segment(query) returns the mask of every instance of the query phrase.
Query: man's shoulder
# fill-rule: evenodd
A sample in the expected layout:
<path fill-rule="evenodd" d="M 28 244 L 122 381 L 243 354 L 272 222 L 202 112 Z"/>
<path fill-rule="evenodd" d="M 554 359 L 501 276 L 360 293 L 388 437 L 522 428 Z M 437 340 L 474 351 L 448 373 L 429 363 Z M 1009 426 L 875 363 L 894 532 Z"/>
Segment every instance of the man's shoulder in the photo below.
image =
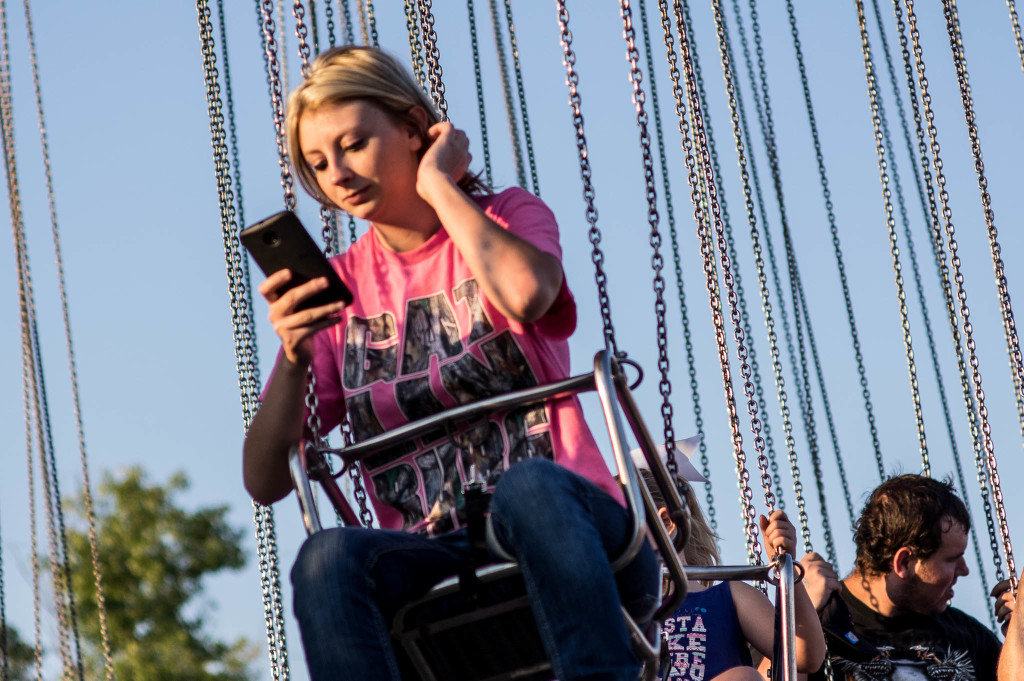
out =
<path fill-rule="evenodd" d="M 991 630 L 974 617 L 955 607 L 951 606 L 935 617 L 946 628 L 960 631 L 977 637 L 983 641 L 990 642 L 997 647 L 1001 645 L 999 639 Z"/>

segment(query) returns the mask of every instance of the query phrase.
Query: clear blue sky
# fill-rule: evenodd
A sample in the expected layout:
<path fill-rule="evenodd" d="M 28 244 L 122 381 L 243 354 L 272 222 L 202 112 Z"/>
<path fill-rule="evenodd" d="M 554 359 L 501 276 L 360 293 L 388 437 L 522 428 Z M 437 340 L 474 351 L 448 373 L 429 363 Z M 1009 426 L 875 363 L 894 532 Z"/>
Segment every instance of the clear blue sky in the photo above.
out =
<path fill-rule="evenodd" d="M 251 533 L 251 509 L 240 480 L 241 420 L 196 15 L 188 3 L 50 3 L 36 7 L 35 24 L 92 475 L 140 463 L 155 482 L 184 469 L 194 484 L 183 501 L 190 506 L 227 504 L 233 523 Z M 854 3 L 798 3 L 798 19 L 886 464 L 890 470 L 916 471 L 920 466 Z M 653 431 L 659 432 L 653 300 L 641 160 L 618 9 L 612 1 L 571 6 L 582 98 L 619 344 L 648 369 L 640 397 Z M 774 5 L 761 13 L 787 205 L 855 506 L 877 480 L 785 12 Z M 1024 474 L 1019 433 L 976 182 L 941 12 L 918 3 L 926 60 L 1011 529 L 1020 553 L 1024 503 L 1014 490 Z M 514 8 L 543 196 L 560 220 L 567 276 L 580 306 L 580 325 L 571 345 L 581 372 L 602 341 L 553 2 L 519 2 Z M 962 2 L 961 17 L 986 169 L 1013 300 L 1023 306 L 1021 196 L 1017 161 L 1024 149 L 1018 125 L 1024 78 L 1003 4 Z M 63 489 L 77 491 L 80 477 L 21 7 L 10 10 L 19 170 Z M 724 402 L 661 39 L 654 38 L 676 212 L 720 528 L 727 561 L 743 561 L 744 551 Z M 16 279 L 11 241 L 0 242 L 0 319 L 0 432 L 6 433 L 0 464 L 0 520 L 8 617 L 25 635 L 31 632 L 31 587 Z M 228 26 L 247 221 L 281 209 L 281 199 L 255 13 L 251 3 L 229 3 Z M 784 455 L 753 266 L 710 12 L 702 3 L 693 9 L 702 64 L 755 333 L 777 451 Z M 456 2 L 437 2 L 437 29 L 451 117 L 476 140 L 476 168 L 483 162 L 465 9 Z M 243 572 L 212 577 L 204 605 L 219 636 L 264 639 L 257 570 L 251 561 Z M 902 141 L 899 160 L 961 454 L 971 452 L 949 337 Z M 492 154 L 497 185 L 515 184 L 486 4 L 477 2 Z M 910 292 L 911 321 L 934 474 L 946 475 L 953 467 L 915 294 Z M 676 432 L 685 436 L 695 430 L 673 274 L 669 268 L 669 332 Z M 853 553 L 827 431 L 819 424 L 829 505 L 842 571 L 851 567 Z M 407 60 L 401 2 L 376 3 L 382 45 Z M 277 504 L 281 561 L 285 575 L 303 535 L 292 498 Z M 801 425 L 794 423 L 815 548 L 823 551 L 820 513 Z M 978 617 L 985 615 L 975 574 L 960 583 L 954 603 Z M 267 372 L 278 345 L 257 303 L 261 359 Z M 293 678 L 306 678 L 297 633 L 289 628 Z M 980 510 L 972 460 L 965 460 L 972 504 Z M 44 617 L 44 635 L 52 642 L 56 627 L 51 607 Z M 778 242 L 778 211 L 768 205 L 770 229 Z M 316 224 L 312 202 L 302 197 L 306 224 Z M 299 62 L 290 37 L 288 58 L 294 80 Z M 762 148 L 757 149 L 762 182 L 769 178 Z M 660 33 L 655 2 L 649 1 L 653 32 Z M 892 95 L 885 89 L 887 111 L 896 126 Z M 747 423 L 744 449 L 753 454 Z"/>

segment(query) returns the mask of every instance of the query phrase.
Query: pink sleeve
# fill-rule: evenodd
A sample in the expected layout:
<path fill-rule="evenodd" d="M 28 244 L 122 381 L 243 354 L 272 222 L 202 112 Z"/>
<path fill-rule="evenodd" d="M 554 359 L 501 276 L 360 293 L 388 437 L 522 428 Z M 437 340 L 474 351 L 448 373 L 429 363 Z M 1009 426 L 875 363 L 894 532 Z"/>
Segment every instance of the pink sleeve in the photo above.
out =
<path fill-rule="evenodd" d="M 557 222 L 552 211 L 541 199 L 516 186 L 484 200 L 484 209 L 487 216 L 498 224 L 541 250 L 554 256 L 561 262 L 562 256 Z M 575 302 L 563 272 L 563 282 L 557 297 L 543 317 L 533 323 L 541 333 L 552 338 L 563 339 L 568 337 L 575 331 L 577 319 Z"/>

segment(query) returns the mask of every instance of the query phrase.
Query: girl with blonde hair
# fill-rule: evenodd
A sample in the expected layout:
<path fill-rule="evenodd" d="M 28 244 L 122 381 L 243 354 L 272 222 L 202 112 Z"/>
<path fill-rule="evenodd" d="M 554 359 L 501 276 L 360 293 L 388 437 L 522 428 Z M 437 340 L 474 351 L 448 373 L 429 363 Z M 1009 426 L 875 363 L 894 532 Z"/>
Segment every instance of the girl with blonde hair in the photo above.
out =
<path fill-rule="evenodd" d="M 245 487 L 258 502 L 269 504 L 290 493 L 286 452 L 298 439 L 309 436 L 305 403 L 307 368 L 313 372 L 322 434 L 346 418 L 357 441 L 466 402 L 569 376 L 568 338 L 576 324 L 575 304 L 563 274 L 557 224 L 543 201 L 516 187 L 492 195 L 469 170 L 471 158 L 466 134 L 438 117 L 416 82 L 390 55 L 369 47 L 343 47 L 325 52 L 315 60 L 307 78 L 289 97 L 286 127 L 290 162 L 302 186 L 325 206 L 343 210 L 370 223 L 369 232 L 331 262 L 355 299 L 300 311 L 297 306 L 327 285 L 321 279 L 284 291 L 290 272 L 272 274 L 260 287 L 282 348 L 243 447 Z M 312 678 L 401 679 L 399 664 L 389 636 L 389 623 L 398 609 L 462 567 L 471 550 L 464 525 L 462 485 L 470 480 L 469 447 L 455 447 L 453 440 L 470 441 L 491 495 L 490 516 L 498 540 L 519 562 L 544 644 L 558 679 L 636 680 L 641 665 L 630 644 L 620 607 L 644 622 L 660 598 L 656 555 L 648 544 L 616 575 L 608 563 L 626 544 L 631 520 L 574 396 L 500 413 L 452 438 L 443 432 L 425 435 L 405 447 L 377 453 L 360 462 L 367 495 L 382 529 L 336 528 L 318 532 L 304 542 L 292 571 L 294 605 Z"/>

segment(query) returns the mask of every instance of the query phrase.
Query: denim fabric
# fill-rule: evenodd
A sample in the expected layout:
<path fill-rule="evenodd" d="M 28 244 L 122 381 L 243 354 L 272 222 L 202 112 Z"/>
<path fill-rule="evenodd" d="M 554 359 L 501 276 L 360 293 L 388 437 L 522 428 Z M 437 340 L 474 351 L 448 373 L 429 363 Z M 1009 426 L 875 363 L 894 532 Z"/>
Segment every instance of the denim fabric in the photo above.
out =
<path fill-rule="evenodd" d="M 641 621 L 649 619 L 660 596 L 660 570 L 654 552 L 646 541 L 637 557 L 615 576 L 608 561 L 618 555 L 627 543 L 632 519 L 614 499 L 587 480 L 546 459 L 527 459 L 511 467 L 500 479 L 490 504 L 496 537 L 519 561 L 542 639 L 560 681 L 635 681 L 642 665 L 633 652 L 620 610 L 620 603 Z M 312 681 L 335 679 L 401 681 L 389 634 L 390 620 L 404 604 L 424 594 L 432 585 L 458 572 L 470 549 L 464 530 L 432 538 L 397 531 L 336 528 L 320 532 L 305 541 L 292 571 L 295 613 L 299 624 Z"/>

